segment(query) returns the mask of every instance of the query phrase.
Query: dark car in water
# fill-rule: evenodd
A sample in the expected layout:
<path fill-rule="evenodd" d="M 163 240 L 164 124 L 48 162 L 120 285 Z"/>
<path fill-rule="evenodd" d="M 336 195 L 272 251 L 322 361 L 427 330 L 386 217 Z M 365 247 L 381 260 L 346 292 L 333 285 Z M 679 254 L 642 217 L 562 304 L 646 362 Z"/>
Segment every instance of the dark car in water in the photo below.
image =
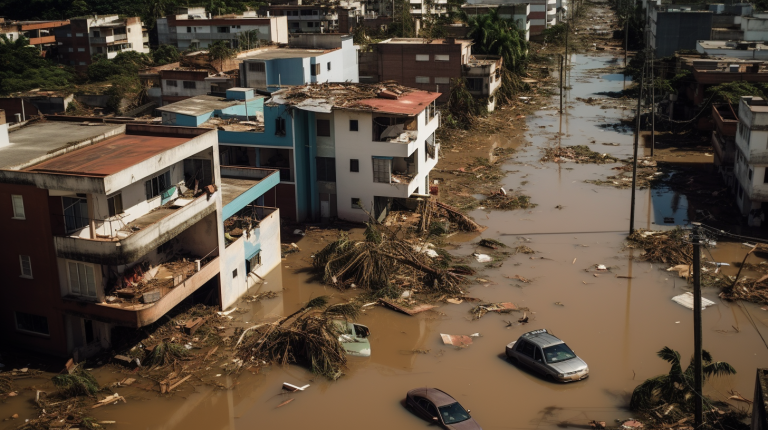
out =
<path fill-rule="evenodd" d="M 506 347 L 506 355 L 512 361 L 527 367 L 551 380 L 563 382 L 569 382 L 581 380 L 588 377 L 589 369 L 586 363 L 580 358 L 561 340 L 544 329 L 524 333 L 517 341 L 509 343 Z"/>
<path fill-rule="evenodd" d="M 443 391 L 436 388 L 425 388 L 412 389 L 407 393 L 406 402 L 406 406 L 423 418 L 431 422 L 441 425 L 443 428 L 455 430 L 482 430 L 478 423 L 470 416 L 470 411 L 465 409 L 452 397 Z"/>

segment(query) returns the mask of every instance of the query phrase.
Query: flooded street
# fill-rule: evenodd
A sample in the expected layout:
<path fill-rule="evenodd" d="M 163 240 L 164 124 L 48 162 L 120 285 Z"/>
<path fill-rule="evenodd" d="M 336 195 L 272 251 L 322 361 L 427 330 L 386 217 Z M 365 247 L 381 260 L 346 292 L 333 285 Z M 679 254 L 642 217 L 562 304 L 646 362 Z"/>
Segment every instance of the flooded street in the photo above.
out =
<path fill-rule="evenodd" d="M 451 236 L 451 253 L 465 257 L 479 250 L 474 244 L 481 237 L 497 239 L 511 246 L 524 243 L 537 253 L 512 255 L 498 268 L 486 269 L 478 276 L 489 282 L 473 282 L 467 294 L 489 302 L 513 302 L 529 309 L 530 324 L 515 323 L 522 314 L 489 314 L 473 322 L 468 312 L 473 303 L 443 304 L 433 311 L 410 316 L 372 305 L 358 321 L 371 329 L 371 358 L 352 358 L 345 375 L 333 383 L 317 377 L 301 366 L 273 367 L 256 374 L 245 371 L 237 379 L 220 376 L 220 383 L 232 390 L 187 385 L 167 399 L 138 385 L 117 390 L 128 399 L 128 404 L 94 410 L 95 418 L 118 422 L 113 428 L 159 430 L 314 428 L 419 429 L 430 425 L 403 407 L 406 391 L 424 385 L 443 389 L 461 402 L 485 429 L 554 429 L 569 423 L 583 427 L 589 420 L 612 421 L 633 416 L 626 408 L 633 388 L 647 378 L 670 370 L 655 353 L 666 345 L 680 352 L 686 365 L 693 349 L 693 313 L 670 299 L 689 290 L 686 282 L 659 265 L 633 261 L 631 251 L 621 249 L 629 227 L 630 191 L 583 182 L 611 175 L 616 164 L 539 163 L 543 148 L 554 145 L 588 145 L 590 149 L 624 158 L 631 156 L 633 136 L 619 120 L 632 115 L 632 106 L 605 108 L 576 100 L 619 89 L 630 84 L 617 75 L 595 72 L 610 66 L 614 56 L 573 55 L 565 117 L 559 117 L 557 98 L 540 101 L 542 109 L 527 117 L 527 142 L 505 166 L 504 188 L 529 194 L 538 206 L 531 210 L 497 211 L 474 210 L 470 215 L 489 228 L 481 234 Z M 704 289 L 702 296 L 717 303 L 703 311 L 704 349 L 735 367 L 739 374 L 717 379 L 705 389 L 715 399 L 726 400 L 730 389 L 752 398 L 756 367 L 766 367 L 768 351 L 740 305 L 720 301 L 715 290 Z M 554 384 L 509 363 L 504 356 L 504 346 L 527 331 L 546 328 L 567 342 L 589 365 L 590 378 L 573 384 Z M 307 265 L 319 245 L 308 238 L 298 243 L 302 251 L 283 260 L 282 268 L 272 271 L 259 291 L 282 291 L 276 299 L 237 305 L 248 312 L 233 314 L 239 321 L 253 323 L 291 313 L 311 298 L 329 293 L 342 298 L 344 294 L 312 282 L 295 268 Z M 674 218 L 675 224 L 687 225 L 690 211 L 685 197 L 663 189 L 637 190 L 636 228 L 664 228 L 664 218 Z M 740 261 L 749 249 L 738 244 L 722 244 L 703 256 L 732 264 L 726 273 L 735 274 L 734 262 Z M 443 345 L 439 334 L 481 334 L 465 349 Z M 32 413 L 32 407 L 20 396 L 0 406 L 3 415 Z M 744 303 L 760 331 L 768 335 L 768 313 L 755 305 Z M 104 386 L 125 376 L 106 368 L 95 373 Z M 286 394 L 281 391 L 282 382 L 310 386 L 305 392 Z M 585 270 L 602 263 L 611 269 L 596 276 Z M 0 422 L 0 429 L 16 428 L 18 422 Z M 529 284 L 510 278 L 516 275 L 532 280 Z M 504 145 L 504 136 L 489 136 Z M 292 397 L 296 400 L 282 407 L 276 407 Z M 213 374 L 222 361 L 211 364 Z"/>

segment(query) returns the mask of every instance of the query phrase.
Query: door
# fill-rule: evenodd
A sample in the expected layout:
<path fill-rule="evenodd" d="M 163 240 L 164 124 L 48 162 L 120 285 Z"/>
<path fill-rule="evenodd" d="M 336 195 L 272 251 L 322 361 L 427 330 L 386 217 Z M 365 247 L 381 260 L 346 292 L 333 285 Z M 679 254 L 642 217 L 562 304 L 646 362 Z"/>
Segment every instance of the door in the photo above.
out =
<path fill-rule="evenodd" d="M 537 371 L 543 374 L 549 374 L 549 371 L 544 360 L 544 357 L 541 348 L 535 345 L 534 360 L 533 364 Z"/>
<path fill-rule="evenodd" d="M 420 415 L 431 422 L 433 417 L 437 417 L 437 410 L 435 406 L 429 401 L 425 398 L 418 398 L 417 403 L 417 410 Z"/>
<path fill-rule="evenodd" d="M 320 201 L 320 214 L 322 219 L 326 219 L 330 218 L 330 201 Z"/>
<path fill-rule="evenodd" d="M 525 365 L 531 368 L 534 368 L 534 352 L 536 348 L 533 344 L 527 341 L 522 340 L 518 346 L 517 351 L 519 352 L 520 362 Z"/>

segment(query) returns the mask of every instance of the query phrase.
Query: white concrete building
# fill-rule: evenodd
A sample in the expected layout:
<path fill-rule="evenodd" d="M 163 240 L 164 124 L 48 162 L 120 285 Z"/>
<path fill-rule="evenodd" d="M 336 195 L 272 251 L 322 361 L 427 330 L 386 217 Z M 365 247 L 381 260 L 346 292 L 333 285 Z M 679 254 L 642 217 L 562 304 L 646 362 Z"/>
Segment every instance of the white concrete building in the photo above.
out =
<path fill-rule="evenodd" d="M 131 17 L 125 18 L 118 15 L 94 15 L 94 16 L 71 18 L 69 24 L 58 27 L 54 29 L 58 46 L 59 60 L 63 63 L 78 67 L 78 70 L 86 70 L 82 67 L 91 64 L 93 55 L 100 55 L 112 60 L 119 53 L 125 51 L 133 51 L 143 53 L 150 53 L 148 35 L 139 17 Z"/>
<path fill-rule="evenodd" d="M 765 144 L 768 139 L 768 103 L 760 97 L 742 97 L 739 104 L 738 117 L 739 122 L 736 137 L 736 154 L 733 172 L 736 179 L 735 190 L 737 203 L 743 216 L 748 217 L 748 223 L 752 226 L 759 226 L 764 220 L 768 207 L 766 203 L 768 199 L 768 149 Z"/>
<path fill-rule="evenodd" d="M 157 19 L 158 39 L 160 44 L 171 44 L 182 50 L 190 48 L 198 48 L 203 49 L 215 42 L 221 40 L 227 42 L 231 48 L 249 49 L 264 43 L 288 43 L 288 27 L 286 17 L 258 16 L 255 11 L 247 11 L 240 15 L 231 15 L 213 16 L 205 11 L 204 7 L 186 7 L 179 10 L 177 14 Z"/>

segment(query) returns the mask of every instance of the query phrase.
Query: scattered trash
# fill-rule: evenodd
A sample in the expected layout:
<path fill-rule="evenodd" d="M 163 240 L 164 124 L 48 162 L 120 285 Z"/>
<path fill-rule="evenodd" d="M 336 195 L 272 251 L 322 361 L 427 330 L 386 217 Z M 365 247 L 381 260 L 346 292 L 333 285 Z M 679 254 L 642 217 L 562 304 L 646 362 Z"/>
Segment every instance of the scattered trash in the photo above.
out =
<path fill-rule="evenodd" d="M 595 266 L 598 271 L 606 271 L 608 270 L 606 266 L 601 264 Z"/>
<path fill-rule="evenodd" d="M 420 304 L 409 308 L 407 307 L 401 306 L 391 301 L 380 297 L 379 302 L 385 306 L 395 310 L 412 316 L 419 313 L 432 309 L 436 307 L 435 305 L 425 304 Z"/>
<path fill-rule="evenodd" d="M 525 324 L 529 322 L 529 317 L 527 316 L 527 312 L 523 314 L 525 315 L 519 319 L 518 318 L 518 323 Z"/>
<path fill-rule="evenodd" d="M 560 306 L 564 306 L 564 304 L 558 301 L 559 302 L 555 302 L 554 304 Z"/>
<path fill-rule="evenodd" d="M 728 399 L 730 400 L 734 400 L 742 402 L 749 404 L 753 404 L 753 401 L 746 398 L 741 395 L 738 391 L 732 390 L 728 393 L 732 395 Z"/>
<path fill-rule="evenodd" d="M 588 424 L 589 424 L 591 428 L 596 429 L 605 429 L 606 427 L 606 422 L 602 421 L 600 421 L 590 420 Z"/>
<path fill-rule="evenodd" d="M 458 304 L 456 305 L 463 303 L 463 300 L 459 299 L 449 298 L 445 300 L 447 301 L 446 302 L 453 304 Z"/>
<path fill-rule="evenodd" d="M 305 234 L 302 230 L 298 229 L 295 229 L 293 232 L 294 236 L 295 235 L 305 236 Z"/>
<path fill-rule="evenodd" d="M 667 269 L 668 272 L 674 271 L 679 273 L 679 277 L 687 279 L 687 278 L 691 276 L 692 270 L 691 266 L 689 265 L 677 265 Z"/>
<path fill-rule="evenodd" d="M 440 334 L 443 342 L 447 345 L 451 345 L 460 347 L 464 347 L 473 344 L 471 337 L 464 335 L 456 335 Z"/>
<path fill-rule="evenodd" d="M 519 310 L 519 309 L 514 303 L 506 302 L 496 303 L 481 304 L 474 307 L 469 311 L 473 316 L 473 319 L 479 319 L 483 317 L 486 313 L 491 312 L 504 313 L 508 313 Z"/>
<path fill-rule="evenodd" d="M 290 403 L 296 399 L 292 398 L 289 398 L 291 399 L 286 400 L 278 405 L 276 408 L 279 408 L 284 406 Z"/>
<path fill-rule="evenodd" d="M 478 262 L 483 263 L 492 262 L 494 258 L 486 254 L 482 254 L 474 253 L 472 254 Z"/>
<path fill-rule="evenodd" d="M 412 294 L 412 291 L 410 290 L 406 290 L 401 293 L 400 298 L 405 299 L 410 298 Z"/>
<path fill-rule="evenodd" d="M 284 382 L 282 386 L 282 389 L 291 392 L 302 391 L 311 386 L 308 384 L 300 387 L 286 382 Z"/>
<path fill-rule="evenodd" d="M 235 308 L 232 309 L 228 311 L 222 312 L 218 312 L 216 313 L 220 316 L 229 316 L 229 315 L 239 309 L 235 307 Z"/>
<path fill-rule="evenodd" d="M 643 424 L 636 420 L 629 420 L 624 422 L 623 422 L 621 426 L 623 429 L 630 430 L 635 430 L 643 428 Z"/>
<path fill-rule="evenodd" d="M 90 408 L 94 409 L 105 405 L 111 404 L 115 404 L 122 400 L 123 403 L 127 403 L 126 399 L 124 397 L 120 396 L 116 393 L 115 393 L 110 396 L 109 396 L 104 399 L 99 401 Z"/>
<path fill-rule="evenodd" d="M 683 294 L 672 298 L 673 301 L 689 309 L 693 310 L 693 293 L 687 292 Z M 715 305 L 715 302 L 702 297 L 701 300 L 702 310 L 709 306 Z"/>
<path fill-rule="evenodd" d="M 492 249 L 506 248 L 506 245 L 499 241 L 492 239 L 483 239 L 479 241 L 478 245 L 486 247 Z"/>
<path fill-rule="evenodd" d="M 510 279 L 515 279 L 525 283 L 529 283 L 532 281 L 519 275 L 515 275 L 513 276 L 505 276 L 505 278 Z"/>

